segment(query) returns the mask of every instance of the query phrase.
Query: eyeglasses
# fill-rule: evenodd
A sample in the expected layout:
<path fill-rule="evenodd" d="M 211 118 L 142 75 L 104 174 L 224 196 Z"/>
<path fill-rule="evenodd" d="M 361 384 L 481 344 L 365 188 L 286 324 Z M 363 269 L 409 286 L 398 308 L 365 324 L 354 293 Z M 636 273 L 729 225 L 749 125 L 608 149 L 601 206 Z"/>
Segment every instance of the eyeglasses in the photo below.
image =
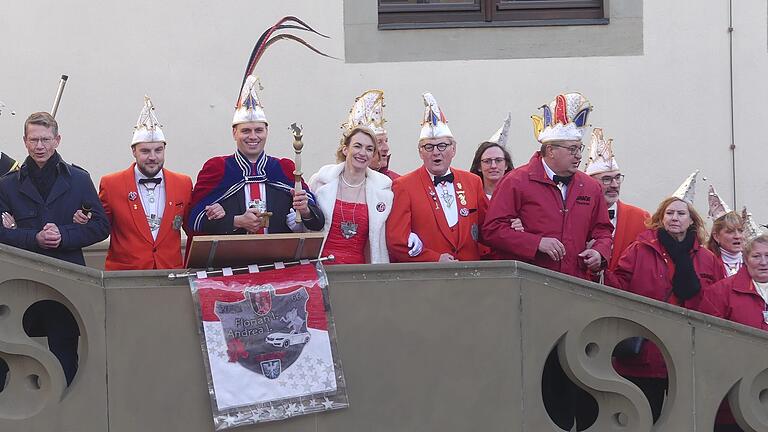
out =
<path fill-rule="evenodd" d="M 36 145 L 41 143 L 45 145 L 47 145 L 51 144 L 54 140 L 54 138 L 27 138 L 27 142 L 31 144 Z"/>
<path fill-rule="evenodd" d="M 431 152 L 436 148 L 441 152 L 445 151 L 452 143 L 440 143 L 436 144 L 425 144 L 419 147 L 427 152 Z"/>
<path fill-rule="evenodd" d="M 549 144 L 554 147 L 559 147 L 568 150 L 570 154 L 576 156 L 574 155 L 580 154 L 582 153 L 585 147 L 583 144 L 578 146 L 568 146 L 568 147 L 560 145 L 554 144 Z"/>
<path fill-rule="evenodd" d="M 621 174 L 614 176 L 605 176 L 600 178 L 600 181 L 605 185 L 609 185 L 614 181 L 618 184 L 622 183 L 625 177 L 625 175 Z"/>
<path fill-rule="evenodd" d="M 481 159 L 481 162 L 483 165 L 490 166 L 495 163 L 497 165 L 499 165 L 506 160 L 502 157 L 497 157 L 499 158 L 491 158 Z"/>

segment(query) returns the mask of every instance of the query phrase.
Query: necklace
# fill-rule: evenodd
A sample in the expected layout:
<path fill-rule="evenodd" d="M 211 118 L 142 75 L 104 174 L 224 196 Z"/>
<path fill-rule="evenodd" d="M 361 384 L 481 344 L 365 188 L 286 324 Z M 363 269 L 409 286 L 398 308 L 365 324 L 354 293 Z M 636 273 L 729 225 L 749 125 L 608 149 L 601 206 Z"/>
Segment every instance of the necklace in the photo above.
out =
<path fill-rule="evenodd" d="M 362 188 L 357 190 L 357 193 L 353 207 L 352 221 L 347 221 L 344 216 L 344 202 L 342 198 L 340 201 L 340 205 L 341 219 L 340 228 L 342 235 L 345 239 L 349 239 L 357 234 L 358 225 L 355 220 L 356 209 L 360 196 Z M 350 186 L 345 180 L 344 182 L 347 186 L 354 187 L 359 187 L 365 183 L 365 178 L 361 183 L 356 186 Z M 339 195 L 341 195 L 341 188 L 339 188 Z M 344 181 L 343 174 L 342 176 L 341 176 Z"/>
<path fill-rule="evenodd" d="M 356 185 L 353 185 L 348 182 L 347 181 L 344 176 L 344 175 L 343 171 L 340 175 L 341 178 L 343 183 L 347 186 L 351 188 L 357 188 L 361 186 L 365 183 L 366 179 L 364 178 L 361 182 Z"/>
<path fill-rule="evenodd" d="M 149 215 L 146 216 L 150 231 L 154 233 L 155 231 L 159 230 L 161 222 L 161 218 L 157 215 L 158 211 L 156 202 L 155 197 L 155 190 L 159 183 L 144 183 L 142 185 L 147 192 L 147 200 L 149 203 L 151 208 L 145 210 L 149 210 Z M 152 187 L 148 186 L 152 184 Z"/>

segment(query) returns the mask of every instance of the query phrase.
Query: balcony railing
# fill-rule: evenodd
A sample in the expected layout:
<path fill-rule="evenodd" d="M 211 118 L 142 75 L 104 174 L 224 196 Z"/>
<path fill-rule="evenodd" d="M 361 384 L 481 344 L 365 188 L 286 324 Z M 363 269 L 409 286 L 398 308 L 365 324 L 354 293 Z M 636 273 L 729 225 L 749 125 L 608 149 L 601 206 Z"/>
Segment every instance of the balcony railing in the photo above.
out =
<path fill-rule="evenodd" d="M 404 265 L 327 266 L 331 298 L 350 403 L 350 409 L 239 429 L 245 431 L 557 431 L 542 402 L 541 377 L 545 358 L 556 348 L 567 375 L 596 399 L 600 413 L 590 431 L 712 431 L 718 405 L 727 397 L 746 431 L 768 431 L 768 334 L 728 322 L 516 262 L 490 262 Z M 128 432 L 145 431 L 212 431 L 211 410 L 191 297 L 185 280 L 168 281 L 167 272 L 151 271 L 102 273 L 0 245 L 0 357 L 11 367 L 6 387 L 0 394 L 0 431 L 37 431 Z M 612 349 L 620 340 L 632 336 L 644 336 L 660 347 L 670 372 L 670 391 L 661 417 L 654 427 L 649 408 L 641 390 L 617 374 L 611 365 Z M 21 324 L 24 311 L 38 300 L 54 300 L 69 308 L 81 329 L 79 370 L 68 388 L 61 367 L 42 340 L 28 337 Z"/>

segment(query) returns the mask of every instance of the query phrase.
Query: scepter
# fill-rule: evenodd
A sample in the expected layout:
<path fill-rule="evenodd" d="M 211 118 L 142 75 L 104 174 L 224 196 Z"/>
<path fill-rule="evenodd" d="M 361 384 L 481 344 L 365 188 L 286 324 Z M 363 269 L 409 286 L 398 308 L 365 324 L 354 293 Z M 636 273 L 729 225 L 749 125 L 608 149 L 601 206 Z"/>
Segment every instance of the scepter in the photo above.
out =
<path fill-rule="evenodd" d="M 295 169 L 293 173 L 294 174 L 295 182 L 294 190 L 297 192 L 302 190 L 302 178 L 301 157 L 301 153 L 304 145 L 302 141 L 302 127 L 297 125 L 295 122 L 290 127 L 294 136 L 293 146 L 295 154 Z M 300 212 L 296 212 L 296 223 L 298 224 L 302 223 Z"/>
<path fill-rule="evenodd" d="M 55 118 L 60 102 L 68 77 L 67 75 L 62 75 L 60 81 L 59 85 L 51 111 L 51 116 Z"/>

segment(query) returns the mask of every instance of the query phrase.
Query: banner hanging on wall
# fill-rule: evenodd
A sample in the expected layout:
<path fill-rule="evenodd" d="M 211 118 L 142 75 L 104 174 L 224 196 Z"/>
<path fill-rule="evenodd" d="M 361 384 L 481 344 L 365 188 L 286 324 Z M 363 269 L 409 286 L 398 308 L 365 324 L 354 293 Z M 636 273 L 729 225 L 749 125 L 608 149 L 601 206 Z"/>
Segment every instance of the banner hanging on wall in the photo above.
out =
<path fill-rule="evenodd" d="M 322 265 L 305 264 L 277 270 L 217 277 L 190 276 L 189 281 L 198 316 L 200 337 L 212 406 L 215 431 L 251 424 L 284 419 L 300 415 L 348 407 L 348 402 L 342 369 L 337 353 L 335 331 L 331 313 L 326 280 Z"/>

